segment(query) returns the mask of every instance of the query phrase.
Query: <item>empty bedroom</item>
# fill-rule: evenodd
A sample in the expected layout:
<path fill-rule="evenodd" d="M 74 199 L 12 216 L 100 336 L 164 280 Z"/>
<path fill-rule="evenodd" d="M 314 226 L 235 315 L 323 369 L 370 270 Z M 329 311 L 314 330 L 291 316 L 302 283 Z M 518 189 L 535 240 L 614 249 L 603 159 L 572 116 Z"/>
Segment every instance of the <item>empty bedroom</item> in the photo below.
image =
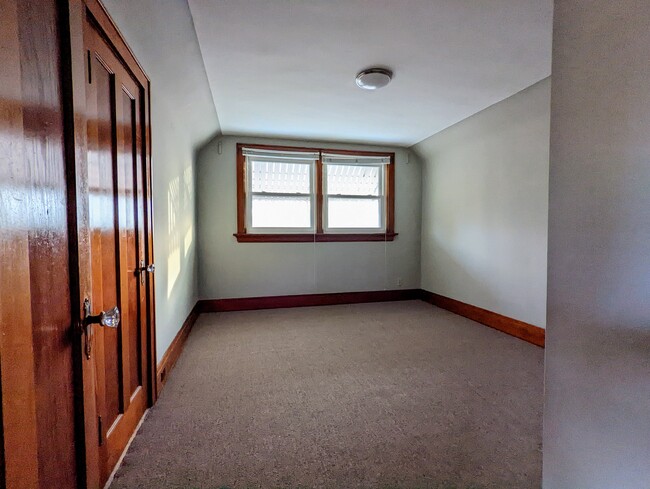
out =
<path fill-rule="evenodd" d="M 650 3 L 640 0 L 501 0 L 482 2 L 434 0 L 2 0 L 0 126 L 2 258 L 0 484 L 8 489 L 139 488 L 208 489 L 648 489 L 650 477 L 650 83 Z"/>

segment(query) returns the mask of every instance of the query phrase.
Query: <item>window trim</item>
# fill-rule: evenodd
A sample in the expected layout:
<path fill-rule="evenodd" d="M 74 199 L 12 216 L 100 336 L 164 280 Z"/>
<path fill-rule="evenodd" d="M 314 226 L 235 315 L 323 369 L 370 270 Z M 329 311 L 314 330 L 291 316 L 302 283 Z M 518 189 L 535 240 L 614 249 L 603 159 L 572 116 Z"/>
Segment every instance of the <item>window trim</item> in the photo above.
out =
<path fill-rule="evenodd" d="M 354 242 L 393 241 L 396 236 L 394 223 L 395 219 L 394 205 L 395 197 L 395 152 L 383 152 L 348 150 L 325 148 L 282 146 L 251 144 L 237 143 L 236 148 L 237 209 L 237 231 L 234 235 L 238 242 Z M 246 208 L 248 200 L 246 178 L 246 158 L 243 153 L 243 147 L 254 149 L 282 151 L 297 151 L 320 152 L 319 158 L 315 163 L 315 200 L 316 212 L 315 233 L 293 233 L 284 231 L 280 233 L 248 233 L 246 225 Z M 324 217 L 323 212 L 324 201 L 323 190 L 323 173 L 322 152 L 356 156 L 382 156 L 390 158 L 390 163 L 385 166 L 383 178 L 385 189 L 385 231 L 379 232 L 346 232 L 347 230 L 325 232 L 323 226 Z"/>
<path fill-rule="evenodd" d="M 308 197 L 312 208 L 310 215 L 310 227 L 290 228 L 282 228 L 280 234 L 313 234 L 316 229 L 316 218 L 314 210 L 316 207 L 316 194 L 315 190 L 316 180 L 315 176 L 316 172 L 315 164 L 300 163 L 309 167 L 309 178 L 311 191 L 307 194 L 291 194 L 290 197 Z M 252 206 L 253 196 L 261 193 L 252 191 L 252 179 L 246 179 L 245 184 L 246 199 L 245 206 Z M 271 228 L 257 228 L 255 232 L 249 234 L 278 234 Z M 245 215 L 246 229 L 253 228 L 252 223 L 252 213 Z M 250 170 L 249 162 L 244 156 L 245 172 Z"/>
<path fill-rule="evenodd" d="M 322 209 L 323 219 L 323 232 L 329 234 L 348 234 L 352 233 L 365 234 L 383 234 L 386 230 L 386 193 L 387 189 L 386 185 L 387 171 L 384 164 L 371 165 L 380 169 L 379 177 L 379 181 L 381 188 L 381 194 L 376 196 L 356 195 L 348 195 L 338 194 L 328 195 L 327 170 L 326 170 L 329 165 L 325 164 L 322 167 L 324 177 L 322 187 L 324 192 Z M 348 198 L 364 200 L 377 200 L 379 203 L 380 215 L 384 217 L 384 221 L 379 228 L 366 228 L 367 230 L 360 231 L 364 228 L 331 228 L 325 225 L 328 221 L 328 200 L 337 198 Z"/>

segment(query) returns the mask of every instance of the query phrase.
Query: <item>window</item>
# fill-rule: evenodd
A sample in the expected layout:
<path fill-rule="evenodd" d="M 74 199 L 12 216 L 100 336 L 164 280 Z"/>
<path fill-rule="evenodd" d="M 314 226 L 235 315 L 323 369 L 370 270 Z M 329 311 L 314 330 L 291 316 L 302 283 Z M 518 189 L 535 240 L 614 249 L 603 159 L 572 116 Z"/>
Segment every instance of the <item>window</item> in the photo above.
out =
<path fill-rule="evenodd" d="M 240 242 L 299 242 L 322 241 L 392 241 L 396 235 L 394 229 L 394 153 L 386 153 L 247 145 L 239 144 L 237 148 L 238 231 L 235 235 Z"/>
<path fill-rule="evenodd" d="M 246 228 L 259 233 L 272 233 L 279 229 L 285 232 L 315 232 L 315 181 L 315 163 L 319 156 L 317 152 L 297 152 L 263 151 L 243 147 L 242 151 L 246 161 L 246 204 L 247 210 Z"/>

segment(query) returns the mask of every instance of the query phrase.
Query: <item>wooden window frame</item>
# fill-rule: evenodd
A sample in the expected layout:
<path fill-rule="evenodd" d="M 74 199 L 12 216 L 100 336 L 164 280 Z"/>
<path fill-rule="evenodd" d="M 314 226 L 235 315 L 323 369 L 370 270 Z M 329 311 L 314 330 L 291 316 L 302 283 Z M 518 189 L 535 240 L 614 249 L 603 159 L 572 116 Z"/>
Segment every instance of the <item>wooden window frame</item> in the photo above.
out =
<path fill-rule="evenodd" d="M 356 242 L 393 241 L 398 234 L 395 231 L 395 153 L 351 150 L 344 150 L 329 148 L 303 147 L 264 145 L 238 143 L 236 149 L 237 158 L 236 162 L 237 192 L 237 231 L 234 235 L 238 242 L 253 242 L 257 243 L 274 242 Z M 273 233 L 266 234 L 248 233 L 246 227 L 246 158 L 243 153 L 244 147 L 253 149 L 283 151 L 299 151 L 320 152 L 320 157 L 315 163 L 315 197 L 316 213 L 315 233 Z M 385 232 L 325 233 L 323 227 L 323 173 L 322 152 L 335 153 L 343 155 L 390 157 L 390 163 L 385 166 L 385 228 Z"/>

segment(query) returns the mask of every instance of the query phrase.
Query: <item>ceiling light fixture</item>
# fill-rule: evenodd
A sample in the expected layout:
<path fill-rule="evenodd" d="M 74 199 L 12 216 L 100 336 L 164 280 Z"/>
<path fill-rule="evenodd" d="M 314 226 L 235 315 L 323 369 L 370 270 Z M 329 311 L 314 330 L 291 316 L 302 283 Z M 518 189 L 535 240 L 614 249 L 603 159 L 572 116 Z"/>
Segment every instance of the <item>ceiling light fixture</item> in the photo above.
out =
<path fill-rule="evenodd" d="M 382 68 L 371 68 L 362 71 L 356 75 L 356 84 L 361 88 L 367 90 L 374 90 L 386 86 L 391 81 L 393 74 L 390 70 Z"/>

